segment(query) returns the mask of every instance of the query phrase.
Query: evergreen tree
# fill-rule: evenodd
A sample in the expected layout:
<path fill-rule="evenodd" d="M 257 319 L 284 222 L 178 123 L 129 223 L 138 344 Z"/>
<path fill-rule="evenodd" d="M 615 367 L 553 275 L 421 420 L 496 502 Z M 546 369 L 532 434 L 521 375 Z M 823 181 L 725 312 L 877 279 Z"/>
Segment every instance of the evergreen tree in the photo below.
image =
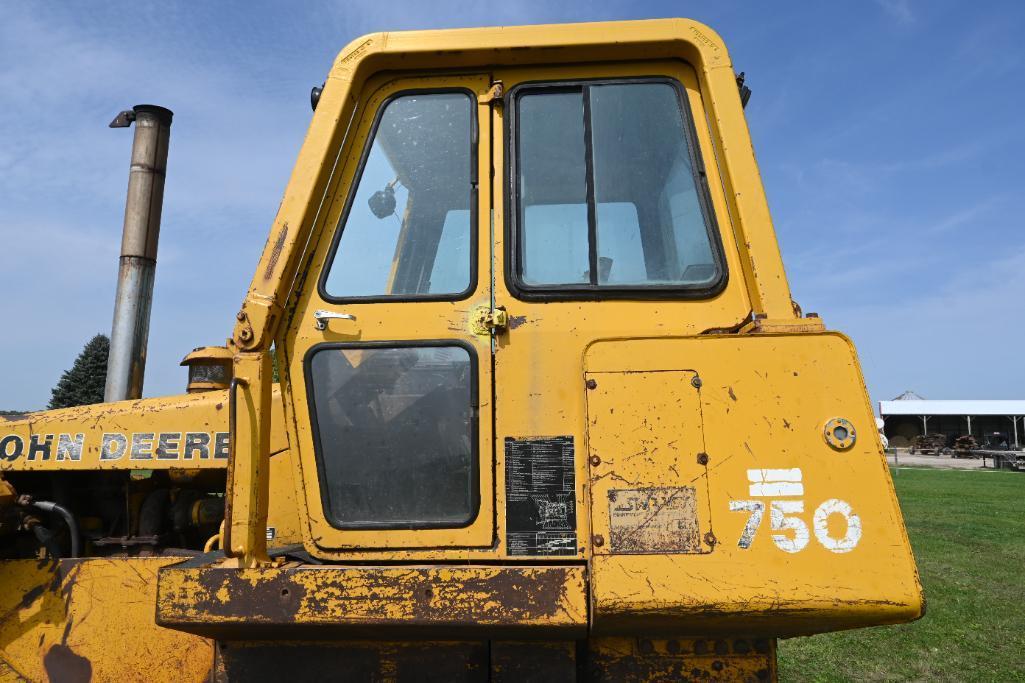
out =
<path fill-rule="evenodd" d="M 71 369 L 63 373 L 57 385 L 52 391 L 52 396 L 47 409 L 52 409 L 99 403 L 103 402 L 109 350 L 109 338 L 101 333 L 89 341 L 75 361 Z"/>

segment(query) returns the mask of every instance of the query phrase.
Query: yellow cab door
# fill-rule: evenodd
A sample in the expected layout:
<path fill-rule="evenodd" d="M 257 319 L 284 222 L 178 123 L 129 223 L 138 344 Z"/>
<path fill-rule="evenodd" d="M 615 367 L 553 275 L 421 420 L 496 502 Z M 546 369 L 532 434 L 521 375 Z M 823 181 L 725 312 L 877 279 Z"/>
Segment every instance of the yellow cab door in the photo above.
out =
<path fill-rule="evenodd" d="M 474 310 L 491 304 L 489 105 L 477 102 L 491 85 L 488 76 L 454 75 L 442 77 L 382 79 L 366 90 L 341 155 L 316 247 L 285 340 L 302 472 L 300 497 L 304 499 L 309 527 L 306 537 L 322 555 L 416 551 L 423 548 L 460 549 L 491 546 L 494 533 L 494 499 L 491 400 L 491 335 L 474 333 L 470 323 Z"/>
<path fill-rule="evenodd" d="M 718 171 L 695 72 L 683 62 L 653 62 L 509 69 L 496 72 L 506 91 L 494 151 L 503 175 L 503 191 L 496 194 L 496 305 L 507 310 L 508 327 L 496 337 L 495 368 L 498 477 L 506 513 L 505 550 L 510 557 L 552 561 L 615 555 L 674 552 L 708 553 L 713 543 L 697 392 L 700 380 L 688 358 L 676 358 L 653 373 L 634 373 L 637 359 L 612 352 L 593 362 L 592 350 L 616 340 L 683 337 L 739 326 L 751 310 Z"/>

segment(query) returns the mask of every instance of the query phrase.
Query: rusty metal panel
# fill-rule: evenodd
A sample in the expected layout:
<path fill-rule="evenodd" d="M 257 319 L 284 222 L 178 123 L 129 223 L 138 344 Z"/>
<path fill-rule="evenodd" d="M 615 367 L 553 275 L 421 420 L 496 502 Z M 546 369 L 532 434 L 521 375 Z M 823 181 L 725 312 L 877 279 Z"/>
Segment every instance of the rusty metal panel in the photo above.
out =
<path fill-rule="evenodd" d="M 212 642 L 196 636 L 159 627 L 153 619 L 157 570 L 182 558 L 64 559 L 54 564 L 32 560 L 0 560 L 0 680 L 55 681 L 207 681 L 213 661 Z M 15 674 L 9 680 L 6 669 Z"/>
<path fill-rule="evenodd" d="M 612 370 L 634 370 L 618 377 L 664 377 L 679 380 L 671 386 L 614 386 L 631 415 L 614 428 L 622 452 L 651 453 L 651 422 L 675 420 L 676 448 L 632 459 L 648 469 L 625 473 L 631 487 L 644 476 L 653 481 L 670 477 L 682 443 L 692 452 L 700 442 L 707 467 L 707 511 L 699 504 L 698 515 L 710 514 L 712 551 L 704 553 L 617 554 L 609 544 L 592 559 L 592 624 L 597 633 L 760 634 L 785 636 L 907 621 L 922 615 L 923 601 L 920 584 L 852 345 L 842 334 L 774 334 L 602 342 L 592 346 L 586 359 L 589 376 L 598 377 L 596 390 L 588 393 L 588 416 L 599 433 L 589 446 L 602 460 L 592 475 L 596 482 L 591 509 L 597 534 L 607 507 L 598 487 L 604 460 L 606 410 L 591 410 Z M 678 397 L 691 395 L 686 421 L 679 418 Z M 701 381 L 680 386 L 689 372 Z M 660 372 L 686 363 L 686 371 Z M 617 460 L 608 471 L 622 477 Z"/>
<path fill-rule="evenodd" d="M 545 683 L 557 681 L 573 681 L 577 679 L 577 643 L 572 641 L 549 641 L 545 642 L 531 641 L 491 641 L 490 659 L 491 683 Z"/>
<path fill-rule="evenodd" d="M 609 547 L 611 551 L 619 554 L 660 552 L 669 553 L 694 553 L 703 551 L 701 538 L 696 488 L 691 486 L 670 486 L 633 489 L 614 489 L 609 491 L 610 536 Z"/>
<path fill-rule="evenodd" d="M 582 566 L 516 567 L 483 566 L 359 567 L 292 565 L 240 570 L 229 566 L 195 566 L 187 562 L 161 571 L 157 599 L 157 622 L 167 627 L 218 638 L 288 637 L 301 638 L 346 635 L 364 637 L 372 631 L 375 638 L 402 637 L 424 638 L 451 637 L 466 634 L 487 637 L 505 633 L 562 634 L 565 638 L 584 635 L 587 623 L 585 572 Z"/>
<path fill-rule="evenodd" d="M 232 681 L 251 683 L 293 681 L 316 683 L 322 681 L 385 681 L 399 683 L 418 681 L 444 681 L 454 683 L 485 683 L 488 679 L 488 645 L 487 641 L 402 643 L 383 642 L 298 643 L 254 641 L 244 642 L 218 643 L 214 681 L 221 683 Z"/>
<path fill-rule="evenodd" d="M 700 639 L 673 638 L 663 639 L 631 638 L 603 638 L 590 641 L 588 664 L 589 680 L 597 682 L 652 681 L 741 681 L 757 683 L 777 681 L 775 640 L 764 638 L 747 639 L 742 638 Z"/>

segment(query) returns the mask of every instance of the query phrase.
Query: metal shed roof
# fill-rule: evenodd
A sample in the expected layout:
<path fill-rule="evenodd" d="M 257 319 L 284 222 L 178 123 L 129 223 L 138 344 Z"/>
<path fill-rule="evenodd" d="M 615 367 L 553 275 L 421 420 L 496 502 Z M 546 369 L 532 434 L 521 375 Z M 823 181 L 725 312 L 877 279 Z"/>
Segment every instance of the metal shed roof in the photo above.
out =
<path fill-rule="evenodd" d="M 892 400 L 879 402 L 880 415 L 884 416 L 893 415 L 970 415 L 974 416 L 985 415 L 1025 415 L 1025 400 Z"/>

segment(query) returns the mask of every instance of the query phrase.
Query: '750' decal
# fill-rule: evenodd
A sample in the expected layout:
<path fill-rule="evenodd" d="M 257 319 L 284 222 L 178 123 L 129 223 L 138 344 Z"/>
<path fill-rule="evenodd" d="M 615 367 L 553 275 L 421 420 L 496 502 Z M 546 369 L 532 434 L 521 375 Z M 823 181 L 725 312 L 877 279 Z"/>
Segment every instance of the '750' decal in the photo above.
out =
<path fill-rule="evenodd" d="M 770 500 L 730 500 L 730 510 L 746 512 L 750 515 L 738 542 L 739 548 L 748 549 L 752 544 L 763 519 L 767 501 L 769 506 L 772 540 L 779 549 L 789 553 L 796 553 L 806 548 L 810 540 L 810 533 L 806 521 L 797 515 L 805 512 L 804 490 L 801 470 L 797 468 L 787 469 L 751 469 L 747 471 L 750 497 Z M 859 543 L 862 533 L 861 521 L 848 502 L 834 498 L 822 502 L 815 510 L 812 517 L 812 528 L 817 540 L 825 549 L 835 553 L 851 552 Z M 829 534 L 829 518 L 833 515 L 840 515 L 846 520 L 846 533 L 839 539 Z"/>

